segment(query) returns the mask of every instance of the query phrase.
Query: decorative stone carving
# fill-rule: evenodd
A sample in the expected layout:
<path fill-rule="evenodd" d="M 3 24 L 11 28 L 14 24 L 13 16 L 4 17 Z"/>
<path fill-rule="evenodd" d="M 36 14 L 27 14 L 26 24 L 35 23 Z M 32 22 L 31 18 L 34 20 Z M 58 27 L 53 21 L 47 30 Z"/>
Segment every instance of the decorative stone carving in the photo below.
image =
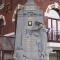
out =
<path fill-rule="evenodd" d="M 5 4 L 4 5 L 5 0 L 1 0 L 0 3 L 0 10 L 3 9 Z"/>
<path fill-rule="evenodd" d="M 4 3 L 0 5 L 0 10 L 4 8 Z"/>

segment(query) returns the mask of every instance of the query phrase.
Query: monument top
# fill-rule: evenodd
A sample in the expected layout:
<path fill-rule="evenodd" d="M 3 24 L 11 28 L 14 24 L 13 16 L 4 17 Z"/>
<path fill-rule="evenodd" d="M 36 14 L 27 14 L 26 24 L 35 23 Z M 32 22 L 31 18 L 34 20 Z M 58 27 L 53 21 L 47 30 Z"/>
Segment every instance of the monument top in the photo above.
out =
<path fill-rule="evenodd" d="M 27 0 L 27 3 L 25 4 L 35 4 L 34 1 L 35 0 Z"/>

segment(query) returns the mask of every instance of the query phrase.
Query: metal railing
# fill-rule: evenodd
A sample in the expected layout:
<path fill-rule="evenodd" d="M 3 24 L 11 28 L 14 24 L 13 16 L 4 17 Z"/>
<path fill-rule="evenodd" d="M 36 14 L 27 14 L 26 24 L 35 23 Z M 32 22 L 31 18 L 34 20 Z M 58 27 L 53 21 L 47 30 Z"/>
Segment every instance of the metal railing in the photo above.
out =
<path fill-rule="evenodd" d="M 56 31 L 54 30 L 50 35 L 49 32 L 47 32 L 48 42 L 60 42 L 60 31 Z"/>

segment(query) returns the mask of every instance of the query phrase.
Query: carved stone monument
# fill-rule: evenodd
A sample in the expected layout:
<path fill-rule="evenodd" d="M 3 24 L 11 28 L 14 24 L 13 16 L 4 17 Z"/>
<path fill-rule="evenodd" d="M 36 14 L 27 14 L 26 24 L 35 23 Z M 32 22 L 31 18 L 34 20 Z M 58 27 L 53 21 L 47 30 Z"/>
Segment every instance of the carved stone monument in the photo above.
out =
<path fill-rule="evenodd" d="M 16 37 L 15 46 L 14 59 L 17 60 L 47 60 L 47 37 L 46 30 L 44 26 L 43 19 L 43 11 L 37 6 L 35 4 L 33 0 L 27 0 L 27 2 L 22 9 L 23 10 L 18 11 L 17 16 L 17 24 Z"/>

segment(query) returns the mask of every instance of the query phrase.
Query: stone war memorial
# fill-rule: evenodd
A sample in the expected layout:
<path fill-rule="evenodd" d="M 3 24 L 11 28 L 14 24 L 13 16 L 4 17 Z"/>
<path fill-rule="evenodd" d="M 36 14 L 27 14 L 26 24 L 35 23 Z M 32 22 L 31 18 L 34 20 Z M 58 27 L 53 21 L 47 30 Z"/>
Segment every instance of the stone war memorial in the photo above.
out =
<path fill-rule="evenodd" d="M 43 12 L 38 5 L 37 7 L 34 1 L 35 0 L 27 0 L 27 3 L 25 5 L 21 5 L 21 9 L 19 11 L 18 9 L 17 18 L 17 24 L 16 35 L 15 46 L 14 57 L 13 55 L 14 60 L 47 60 L 47 38 L 46 29 L 43 22 Z"/>

